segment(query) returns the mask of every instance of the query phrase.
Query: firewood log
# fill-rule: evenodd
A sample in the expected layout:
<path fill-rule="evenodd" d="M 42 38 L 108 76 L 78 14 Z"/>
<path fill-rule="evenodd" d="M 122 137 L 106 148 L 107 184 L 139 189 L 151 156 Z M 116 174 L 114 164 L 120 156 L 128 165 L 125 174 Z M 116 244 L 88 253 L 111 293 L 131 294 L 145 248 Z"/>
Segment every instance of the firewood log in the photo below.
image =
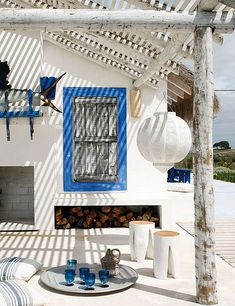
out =
<path fill-rule="evenodd" d="M 57 225 L 66 225 L 68 222 L 67 218 L 65 218 L 61 219 L 61 220 L 57 222 Z"/>
<path fill-rule="evenodd" d="M 96 219 L 94 218 L 98 215 L 97 214 L 94 208 L 93 207 L 90 211 L 89 215 L 92 219 Z"/>
<path fill-rule="evenodd" d="M 68 223 L 65 225 L 63 225 L 63 229 L 70 229 L 71 227 L 72 226 Z"/>
<path fill-rule="evenodd" d="M 111 209 L 111 207 L 107 206 L 103 206 L 101 209 L 102 212 L 106 214 L 110 213 Z"/>
<path fill-rule="evenodd" d="M 126 220 L 128 221 L 126 221 L 121 225 L 124 227 L 128 228 L 129 226 L 129 222 L 131 221 Z"/>
<path fill-rule="evenodd" d="M 132 211 L 129 211 L 126 215 L 127 220 L 131 220 L 131 219 L 133 216 L 134 215 Z"/>
<path fill-rule="evenodd" d="M 144 221 L 149 221 L 153 213 L 153 210 L 150 206 L 143 215 L 142 217 Z"/>
<path fill-rule="evenodd" d="M 89 228 L 90 227 L 93 225 L 93 220 L 94 220 L 89 214 L 86 218 L 86 222 Z"/>
<path fill-rule="evenodd" d="M 84 212 L 83 210 L 84 215 L 89 215 L 90 211 L 90 209 L 84 209 Z"/>
<path fill-rule="evenodd" d="M 120 216 L 119 218 L 119 222 L 123 223 L 123 221 L 124 223 L 127 219 L 125 215 L 124 216 Z"/>
<path fill-rule="evenodd" d="M 150 218 L 151 223 L 152 222 L 156 222 L 155 223 L 159 221 L 159 218 L 154 216 Z"/>
<path fill-rule="evenodd" d="M 71 215 L 68 217 L 68 222 L 72 225 L 76 224 L 77 222 L 77 218 L 75 216 Z"/>
<path fill-rule="evenodd" d="M 109 215 L 110 219 L 118 219 L 120 215 L 121 214 L 116 214 L 115 212 L 111 212 Z"/>
<path fill-rule="evenodd" d="M 75 206 L 77 207 L 72 207 L 71 209 L 72 213 L 77 214 L 82 208 L 79 206 Z"/>
<path fill-rule="evenodd" d="M 81 210 L 77 212 L 77 216 L 81 217 L 85 215 L 84 214 L 82 210 Z"/>
<path fill-rule="evenodd" d="M 99 221 L 103 224 L 109 219 L 108 215 L 106 215 L 101 212 L 97 212 L 99 217 Z"/>
<path fill-rule="evenodd" d="M 101 228 L 102 227 L 102 223 L 100 221 L 96 221 L 95 225 L 97 229 L 98 228 Z"/>
<path fill-rule="evenodd" d="M 112 223 L 114 221 L 116 217 L 115 216 L 112 212 L 108 214 L 109 219 Z"/>
<path fill-rule="evenodd" d="M 121 227 L 121 223 L 119 221 L 115 220 L 113 223 L 114 227 Z"/>
<path fill-rule="evenodd" d="M 83 226 L 85 229 L 88 228 L 88 225 L 86 221 L 83 221 Z"/>
<path fill-rule="evenodd" d="M 112 210 L 113 213 L 117 215 L 123 214 L 124 213 L 126 209 L 123 207 L 114 207 Z"/>
<path fill-rule="evenodd" d="M 61 214 L 62 215 L 58 215 L 54 218 L 56 219 L 56 223 L 60 221 L 62 218 L 63 220 L 63 215 Z"/>
<path fill-rule="evenodd" d="M 61 216 L 62 214 L 62 209 L 60 208 L 61 209 L 56 209 L 55 215 L 57 216 Z"/>
<path fill-rule="evenodd" d="M 83 226 L 83 224 L 84 220 L 82 218 L 78 220 L 77 225 L 78 228 L 82 228 Z"/>

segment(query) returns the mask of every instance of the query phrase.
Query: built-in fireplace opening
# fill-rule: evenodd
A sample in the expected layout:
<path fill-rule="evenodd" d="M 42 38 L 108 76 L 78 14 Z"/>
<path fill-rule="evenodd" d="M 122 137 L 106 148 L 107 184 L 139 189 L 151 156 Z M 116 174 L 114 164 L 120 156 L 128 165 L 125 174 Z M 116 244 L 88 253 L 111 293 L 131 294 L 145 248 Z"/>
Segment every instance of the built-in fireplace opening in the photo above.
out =
<path fill-rule="evenodd" d="M 4 166 L 0 168 L 0 222 L 19 223 L 30 225 L 34 225 L 34 167 L 30 166 Z"/>
<path fill-rule="evenodd" d="M 85 229 L 92 228 L 125 227 L 129 227 L 129 221 L 139 220 L 150 221 L 155 222 L 155 226 L 158 227 L 160 226 L 160 206 L 131 206 L 126 206 L 61 206 L 55 206 L 55 229 L 65 229 L 76 228 Z"/>

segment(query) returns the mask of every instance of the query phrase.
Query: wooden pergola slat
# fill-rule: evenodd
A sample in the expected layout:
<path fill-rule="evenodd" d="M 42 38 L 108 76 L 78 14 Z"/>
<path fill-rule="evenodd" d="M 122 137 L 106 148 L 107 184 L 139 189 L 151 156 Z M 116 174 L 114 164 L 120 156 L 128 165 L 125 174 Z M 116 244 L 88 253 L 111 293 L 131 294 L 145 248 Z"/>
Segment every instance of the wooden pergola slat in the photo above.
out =
<path fill-rule="evenodd" d="M 168 82 L 173 84 L 175 86 L 179 88 L 189 95 L 192 95 L 192 90 L 190 86 L 188 85 L 183 81 L 179 79 L 176 75 L 172 74 L 171 73 L 168 77 Z"/>

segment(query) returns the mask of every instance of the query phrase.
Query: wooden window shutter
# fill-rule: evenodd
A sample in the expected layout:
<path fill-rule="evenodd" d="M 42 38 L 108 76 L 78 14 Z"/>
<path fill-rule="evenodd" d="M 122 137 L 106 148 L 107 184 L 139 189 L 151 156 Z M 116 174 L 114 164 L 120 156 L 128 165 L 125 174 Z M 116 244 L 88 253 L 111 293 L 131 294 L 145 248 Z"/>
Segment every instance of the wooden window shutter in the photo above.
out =
<path fill-rule="evenodd" d="M 74 181 L 117 181 L 118 177 L 118 172 L 117 163 L 118 159 L 117 136 L 117 97 L 75 97 L 73 100 L 73 177 Z"/>

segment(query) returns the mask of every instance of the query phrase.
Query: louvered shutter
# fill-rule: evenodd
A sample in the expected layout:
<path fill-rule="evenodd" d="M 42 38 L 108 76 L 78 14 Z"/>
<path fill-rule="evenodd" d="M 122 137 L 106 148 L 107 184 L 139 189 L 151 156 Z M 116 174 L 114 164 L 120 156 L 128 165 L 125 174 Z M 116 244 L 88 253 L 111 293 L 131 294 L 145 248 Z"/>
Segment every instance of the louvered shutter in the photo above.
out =
<path fill-rule="evenodd" d="M 73 177 L 74 181 L 117 181 L 118 177 L 117 160 L 118 160 L 117 151 L 117 97 L 75 97 L 73 101 Z"/>

